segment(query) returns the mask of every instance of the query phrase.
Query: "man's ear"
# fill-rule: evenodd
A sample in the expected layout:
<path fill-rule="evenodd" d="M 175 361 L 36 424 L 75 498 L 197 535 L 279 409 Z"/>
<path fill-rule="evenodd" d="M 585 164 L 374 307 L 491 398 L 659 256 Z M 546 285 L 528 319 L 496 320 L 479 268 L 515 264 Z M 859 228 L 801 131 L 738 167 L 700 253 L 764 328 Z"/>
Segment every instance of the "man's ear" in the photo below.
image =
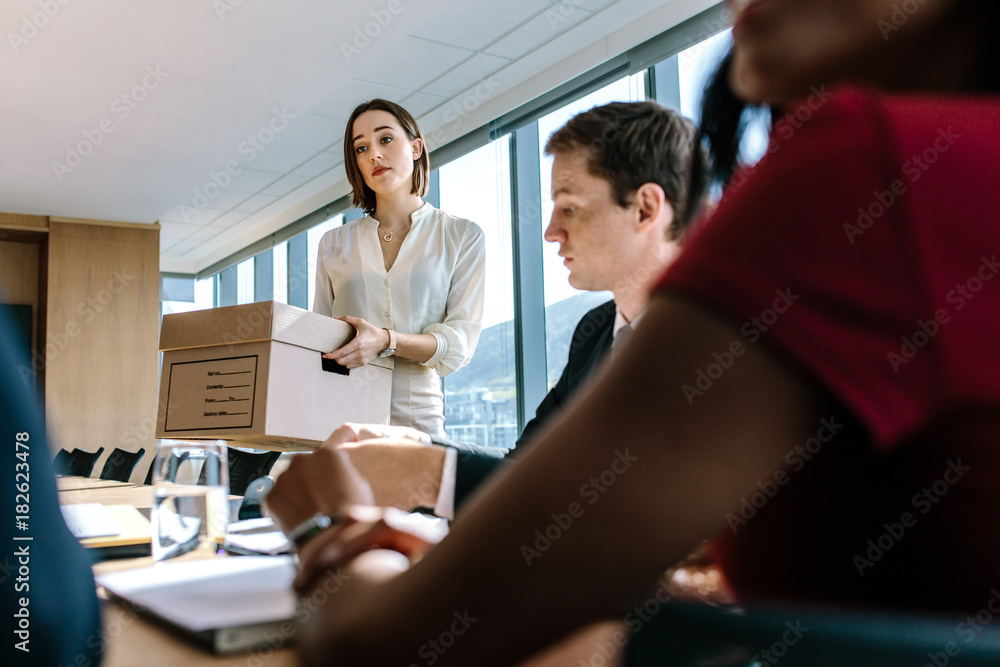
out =
<path fill-rule="evenodd" d="M 636 206 L 638 227 L 641 232 L 654 227 L 665 229 L 669 227 L 673 220 L 674 213 L 672 205 L 667 200 L 663 188 L 655 183 L 644 183 L 634 192 L 633 199 Z M 659 224 L 663 217 L 663 225 Z"/>

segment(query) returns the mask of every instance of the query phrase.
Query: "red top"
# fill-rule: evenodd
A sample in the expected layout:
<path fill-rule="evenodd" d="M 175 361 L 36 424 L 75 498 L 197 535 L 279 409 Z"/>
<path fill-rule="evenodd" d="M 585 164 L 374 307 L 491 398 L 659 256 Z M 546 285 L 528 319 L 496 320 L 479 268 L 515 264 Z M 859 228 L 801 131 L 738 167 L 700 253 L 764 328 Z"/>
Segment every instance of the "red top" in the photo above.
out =
<path fill-rule="evenodd" d="M 818 95 L 777 124 L 765 160 L 737 177 L 712 218 L 698 231 L 656 289 L 685 295 L 734 322 L 748 345 L 760 340 L 801 369 L 840 405 L 833 421 L 846 425 L 830 443 L 821 442 L 829 432 L 817 423 L 818 439 L 786 457 L 785 477 L 761 481 L 762 492 L 728 517 L 729 527 L 716 542 L 717 554 L 734 587 L 744 595 L 975 610 L 985 606 L 1000 578 L 1000 278 L 1000 180 L 1000 98 L 890 96 L 845 88 L 826 100 Z"/>

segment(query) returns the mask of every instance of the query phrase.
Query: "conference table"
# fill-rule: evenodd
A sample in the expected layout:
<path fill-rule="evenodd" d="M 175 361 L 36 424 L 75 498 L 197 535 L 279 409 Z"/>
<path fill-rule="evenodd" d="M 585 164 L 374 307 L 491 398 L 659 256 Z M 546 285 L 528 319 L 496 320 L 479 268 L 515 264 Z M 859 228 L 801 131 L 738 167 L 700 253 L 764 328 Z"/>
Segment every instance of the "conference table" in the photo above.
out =
<path fill-rule="evenodd" d="M 275 650 L 267 649 L 219 656 L 213 654 L 181 632 L 141 615 L 116 600 L 102 599 L 101 603 L 104 649 L 101 665 L 108 667 L 132 667 L 139 664 L 154 667 L 197 667 L 218 665 L 256 667 L 266 663 L 269 667 L 288 667 L 299 664 L 294 650 L 286 647 Z M 141 511 L 150 509 L 153 504 L 152 486 L 124 482 L 67 476 L 57 476 L 57 485 L 60 504 L 97 503 L 108 505 L 130 504 Z M 93 568 L 95 575 L 153 565 L 152 557 L 108 560 L 96 563 Z"/>
<path fill-rule="evenodd" d="M 294 648 L 284 647 L 274 649 L 267 647 L 226 655 L 214 655 L 188 636 L 166 625 L 147 618 L 114 599 L 101 599 L 104 648 L 102 663 L 105 667 L 131 667 L 135 665 L 154 667 L 197 667 L 221 665 L 244 667 L 289 667 L 300 664 Z M 61 476 L 57 478 L 60 504 L 91 503 L 132 505 L 141 511 L 153 507 L 152 486 L 88 478 Z M 551 649 L 523 663 L 520 667 L 555 667 L 563 665 L 589 664 L 597 654 L 594 648 L 619 642 L 625 623 L 615 621 L 596 624 L 582 630 Z M 717 593 L 718 573 L 711 568 L 690 563 L 675 571 L 672 578 L 677 588 L 670 591 L 673 597 L 698 597 Z M 153 565 L 152 557 L 109 560 L 96 563 L 93 568 L 95 575 Z M 619 664 L 622 654 L 621 650 L 611 659 L 601 655 L 600 664 L 609 667 Z"/>

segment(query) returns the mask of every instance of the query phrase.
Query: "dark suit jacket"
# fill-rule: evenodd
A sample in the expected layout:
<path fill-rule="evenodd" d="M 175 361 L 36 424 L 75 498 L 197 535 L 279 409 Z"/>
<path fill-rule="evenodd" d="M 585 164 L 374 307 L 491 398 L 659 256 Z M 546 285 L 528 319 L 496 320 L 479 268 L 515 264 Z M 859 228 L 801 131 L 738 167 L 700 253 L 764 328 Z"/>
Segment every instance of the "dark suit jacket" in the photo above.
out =
<path fill-rule="evenodd" d="M 539 405 L 534 418 L 527 423 L 511 456 L 515 456 L 529 445 L 535 433 L 555 414 L 560 411 L 570 398 L 597 366 L 610 349 L 616 313 L 615 302 L 611 300 L 591 310 L 582 317 L 573 334 L 567 362 L 560 379 Z M 498 468 L 507 464 L 503 451 L 492 448 L 475 447 L 448 442 L 441 442 L 459 449 L 456 474 L 455 503 L 456 511 L 478 486 Z"/>

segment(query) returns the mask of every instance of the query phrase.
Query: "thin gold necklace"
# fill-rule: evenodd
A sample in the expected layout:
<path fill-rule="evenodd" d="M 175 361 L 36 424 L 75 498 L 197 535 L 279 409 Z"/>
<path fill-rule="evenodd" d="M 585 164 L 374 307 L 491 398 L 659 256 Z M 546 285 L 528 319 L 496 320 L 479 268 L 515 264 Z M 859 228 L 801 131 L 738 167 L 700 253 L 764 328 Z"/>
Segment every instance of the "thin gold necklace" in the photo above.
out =
<path fill-rule="evenodd" d="M 384 242 L 391 242 L 393 235 L 405 226 L 409 221 L 409 219 L 407 219 L 398 227 L 394 230 L 385 234 L 382 238 Z M 379 230 L 381 230 L 381 226 L 379 223 Z"/>

